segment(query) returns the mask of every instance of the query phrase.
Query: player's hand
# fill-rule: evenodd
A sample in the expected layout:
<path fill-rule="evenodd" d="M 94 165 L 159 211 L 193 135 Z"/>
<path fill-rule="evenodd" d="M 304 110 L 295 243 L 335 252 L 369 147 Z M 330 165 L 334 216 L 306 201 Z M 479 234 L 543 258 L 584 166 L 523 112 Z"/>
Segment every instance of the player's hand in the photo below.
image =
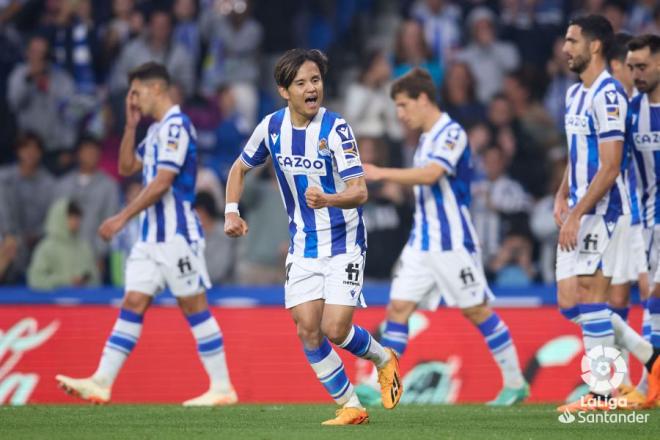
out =
<path fill-rule="evenodd" d="M 117 215 L 110 217 L 103 222 L 99 228 L 98 233 L 103 239 L 107 241 L 111 240 L 113 236 L 121 230 L 125 226 L 126 221 L 122 215 L 118 214 Z"/>
<path fill-rule="evenodd" d="M 561 228 L 569 213 L 569 208 L 567 199 L 560 196 L 555 198 L 553 213 L 554 220 L 559 229 Z"/>
<path fill-rule="evenodd" d="M 327 195 L 323 191 L 317 187 L 310 187 L 305 191 L 305 196 L 306 202 L 309 207 L 313 209 L 318 209 L 327 207 L 328 205 Z"/>
<path fill-rule="evenodd" d="M 375 165 L 367 163 L 363 163 L 362 165 L 364 173 L 365 180 L 370 181 L 377 181 L 382 180 L 383 176 L 382 175 L 381 168 Z"/>
<path fill-rule="evenodd" d="M 126 122 L 126 126 L 130 128 L 136 128 L 141 118 L 141 113 L 137 104 L 136 98 L 131 89 L 126 96 L 125 104 Z"/>
<path fill-rule="evenodd" d="M 560 229 L 559 240 L 559 245 L 560 249 L 567 251 L 571 251 L 576 248 L 577 244 L 577 238 L 580 225 L 580 220 L 579 216 L 575 215 L 574 213 L 570 213 L 563 223 Z"/>
<path fill-rule="evenodd" d="M 234 213 L 229 213 L 225 215 L 224 233 L 230 237 L 237 238 L 246 235 L 248 232 L 248 225 L 238 214 Z"/>

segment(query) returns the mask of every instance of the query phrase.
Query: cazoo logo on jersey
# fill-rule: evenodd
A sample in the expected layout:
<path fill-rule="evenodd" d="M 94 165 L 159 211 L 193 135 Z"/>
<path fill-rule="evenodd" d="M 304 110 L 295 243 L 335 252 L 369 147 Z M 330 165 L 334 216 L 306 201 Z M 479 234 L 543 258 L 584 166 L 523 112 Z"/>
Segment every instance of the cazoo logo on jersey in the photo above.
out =
<path fill-rule="evenodd" d="M 589 120 L 587 116 L 579 115 L 569 115 L 571 114 L 565 116 L 565 126 L 566 130 L 572 133 L 579 134 L 590 134 Z"/>
<path fill-rule="evenodd" d="M 47 341 L 59 329 L 59 321 L 55 320 L 39 331 L 36 319 L 29 317 L 20 320 L 6 331 L 0 329 L 0 405 L 7 403 L 14 405 L 22 405 L 27 403 L 39 380 L 39 376 L 34 373 L 25 373 L 12 371 L 25 353 L 38 347 Z"/>
<path fill-rule="evenodd" d="M 656 131 L 654 132 L 643 132 L 634 134 L 634 142 L 636 147 L 640 150 L 653 150 L 660 149 L 660 131 Z"/>
<path fill-rule="evenodd" d="M 283 172 L 291 174 L 320 175 L 326 175 L 326 165 L 324 160 L 320 159 L 312 159 L 304 156 L 294 155 L 287 155 L 277 154 L 276 158 L 280 168 Z"/>

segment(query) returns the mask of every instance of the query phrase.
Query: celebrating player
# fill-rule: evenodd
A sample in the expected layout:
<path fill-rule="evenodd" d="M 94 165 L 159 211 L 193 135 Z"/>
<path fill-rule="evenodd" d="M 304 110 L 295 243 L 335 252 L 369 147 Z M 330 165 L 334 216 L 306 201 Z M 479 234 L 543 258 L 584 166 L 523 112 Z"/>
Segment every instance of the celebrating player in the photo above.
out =
<path fill-rule="evenodd" d="M 142 170 L 144 188 L 138 196 L 116 215 L 105 220 L 98 230 L 102 238 L 109 241 L 135 215 L 140 214 L 141 239 L 134 246 L 127 262 L 126 275 L 126 291 L 118 319 L 106 344 L 97 370 L 91 378 L 75 379 L 61 375 L 55 377 L 65 391 L 90 401 L 104 403 L 110 401 L 111 387 L 122 366 L 138 341 L 142 329 L 143 317 L 154 296 L 168 286 L 177 300 L 191 327 L 202 363 L 210 379 L 210 390 L 198 397 L 183 403 L 187 406 L 203 406 L 233 404 L 237 401 L 237 396 L 230 382 L 225 357 L 222 334 L 218 325 L 208 308 L 205 291 L 210 285 L 203 252 L 204 244 L 203 233 L 198 218 L 191 209 L 196 179 L 196 134 L 190 120 L 170 98 L 168 92 L 170 80 L 167 70 L 160 64 L 149 62 L 138 67 L 129 74 L 130 89 L 126 99 L 126 125 L 120 147 L 119 172 L 126 177 Z M 136 127 L 142 116 L 150 116 L 157 121 L 150 126 L 144 139 L 135 150 Z"/>
<path fill-rule="evenodd" d="M 230 171 L 227 184 L 225 231 L 230 237 L 240 237 L 248 232 L 247 225 L 238 212 L 245 174 L 252 168 L 263 164 L 271 156 L 289 222 L 290 244 L 286 265 L 285 304 L 295 323 L 307 358 L 318 378 L 335 401 L 342 406 L 336 413 L 336 418 L 325 421 L 325 425 L 367 424 L 369 418 L 346 375 L 342 361 L 330 345 L 330 341 L 355 355 L 372 361 L 378 369 L 384 407 L 390 409 L 398 404 L 402 391 L 396 355 L 373 339 L 366 330 L 352 323 L 354 308 L 364 304 L 362 289 L 366 244 L 365 228 L 360 207 L 367 199 L 367 191 L 357 147 L 351 128 L 340 116 L 321 107 L 323 96 L 323 81 L 327 68 L 327 58 L 318 50 L 293 49 L 285 53 L 275 66 L 275 78 L 279 92 L 289 105 L 264 118 L 257 127 Z"/>
<path fill-rule="evenodd" d="M 568 144 L 568 164 L 555 200 L 554 217 L 560 229 L 556 270 L 558 285 L 558 302 L 563 316 L 581 324 L 585 351 L 594 349 L 607 357 L 612 350 L 616 340 L 640 360 L 649 371 L 658 371 L 648 379 L 655 384 L 660 378 L 660 368 L 653 366 L 659 354 L 617 315 L 611 313 L 607 305 L 608 291 L 612 277 L 623 277 L 629 257 L 629 241 L 631 224 L 630 203 L 623 176 L 624 137 L 626 128 L 627 98 L 622 86 L 606 71 L 606 57 L 614 35 L 610 23 L 602 16 L 591 15 L 572 20 L 567 30 L 563 50 L 567 56 L 569 68 L 578 74 L 581 81 L 567 90 L 565 126 Z M 609 408 L 609 391 L 599 385 L 604 381 L 596 380 L 590 385 L 590 393 L 576 402 L 560 406 L 559 411 L 573 411 Z M 600 374 L 593 367 L 592 374 Z"/>
<path fill-rule="evenodd" d="M 497 398 L 489 403 L 495 405 L 510 405 L 523 400 L 529 395 L 529 388 L 522 375 L 515 346 L 507 326 L 487 304 L 494 297 L 487 284 L 482 267 L 478 241 L 473 228 L 469 212 L 472 166 L 466 132 L 462 127 L 439 109 L 435 101 L 436 90 L 430 75 L 424 70 L 414 69 L 393 84 L 391 92 L 399 117 L 411 130 L 423 130 L 414 158 L 414 167 L 409 169 L 382 168 L 369 164 L 364 165 L 366 180 L 383 180 L 414 186 L 416 205 L 413 228 L 407 245 L 403 250 L 395 269 L 382 344 L 404 354 L 408 340 L 408 319 L 418 307 L 436 309 L 442 295 L 448 305 L 460 307 L 465 317 L 476 326 L 483 335 L 492 354 L 501 370 L 504 386 Z"/>

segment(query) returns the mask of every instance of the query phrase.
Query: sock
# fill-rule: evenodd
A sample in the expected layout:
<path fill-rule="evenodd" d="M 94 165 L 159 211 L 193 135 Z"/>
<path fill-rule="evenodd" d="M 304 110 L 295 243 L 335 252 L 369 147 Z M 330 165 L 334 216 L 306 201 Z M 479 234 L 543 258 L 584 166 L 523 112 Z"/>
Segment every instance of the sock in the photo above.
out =
<path fill-rule="evenodd" d="M 520 367 L 517 352 L 508 328 L 504 322 L 500 320 L 499 316 L 494 312 L 489 318 L 477 326 L 484 337 L 493 356 L 500 369 L 505 387 L 516 389 L 523 387 L 525 383 Z"/>
<path fill-rule="evenodd" d="M 232 390 L 232 386 L 229 377 L 225 354 L 223 337 L 219 325 L 208 309 L 191 315 L 186 316 L 197 344 L 198 353 L 209 378 L 210 382 L 210 389 L 216 391 L 223 393 L 227 393 Z"/>
<path fill-rule="evenodd" d="M 590 303 L 588 304 L 580 304 L 579 306 L 581 317 L 580 323 L 582 328 L 585 352 L 589 352 L 593 348 L 600 345 L 607 347 L 614 347 L 614 333 L 611 315 L 613 314 L 608 308 L 606 303 Z M 590 387 L 590 391 L 595 395 L 600 394 L 595 390 Z"/>
<path fill-rule="evenodd" d="M 313 349 L 304 349 L 305 354 L 311 366 L 319 380 L 337 404 L 347 407 L 362 407 L 353 388 L 345 372 L 343 363 L 339 356 L 332 348 L 327 338 L 324 338 L 319 348 Z"/>
<path fill-rule="evenodd" d="M 630 307 L 613 307 L 611 306 L 609 307 L 612 312 L 612 316 L 619 316 L 623 323 L 627 323 Z M 617 335 L 617 329 L 613 320 L 613 324 L 615 332 L 615 343 L 619 348 L 621 352 L 621 356 L 624 360 L 627 366 L 629 363 L 629 351 L 619 342 L 620 336 Z M 630 377 L 628 370 L 624 374 L 623 382 L 622 383 L 626 385 L 631 385 Z"/>
<path fill-rule="evenodd" d="M 616 313 L 611 313 L 611 322 L 614 333 L 615 344 L 620 347 L 628 351 L 643 364 L 649 361 L 653 353 L 653 346 L 636 332 Z"/>
<path fill-rule="evenodd" d="M 579 306 L 577 305 L 570 308 L 560 308 L 560 313 L 568 320 L 573 322 L 577 324 L 579 324 L 580 317 L 580 313 Z"/>
<path fill-rule="evenodd" d="M 625 322 L 627 322 L 630 309 L 630 307 L 624 307 L 622 308 L 612 307 L 611 306 L 609 307 L 613 314 L 615 314 L 619 316 Z"/>
<path fill-rule="evenodd" d="M 647 308 L 649 316 L 651 335 L 650 340 L 653 347 L 657 349 L 660 348 L 660 298 L 652 297 L 647 300 Z"/>
<path fill-rule="evenodd" d="M 408 342 L 408 324 L 403 324 L 387 320 L 384 331 L 381 338 L 381 344 L 385 347 L 390 348 L 396 352 L 399 357 L 405 352 Z"/>
<path fill-rule="evenodd" d="M 383 346 L 370 335 L 368 331 L 356 325 L 353 325 L 346 339 L 339 346 L 357 356 L 371 361 L 375 364 L 377 368 L 381 368 L 386 365 L 389 360 L 390 356 Z"/>
<path fill-rule="evenodd" d="M 143 323 L 143 315 L 121 308 L 119 316 L 106 343 L 97 369 L 92 378 L 100 385 L 104 387 L 111 387 L 124 363 L 134 348 L 140 336 Z"/>
<path fill-rule="evenodd" d="M 651 338 L 652 329 L 651 324 L 651 316 L 648 307 L 648 300 L 644 300 L 641 302 L 643 309 L 642 332 L 643 337 L 650 342 Z"/>

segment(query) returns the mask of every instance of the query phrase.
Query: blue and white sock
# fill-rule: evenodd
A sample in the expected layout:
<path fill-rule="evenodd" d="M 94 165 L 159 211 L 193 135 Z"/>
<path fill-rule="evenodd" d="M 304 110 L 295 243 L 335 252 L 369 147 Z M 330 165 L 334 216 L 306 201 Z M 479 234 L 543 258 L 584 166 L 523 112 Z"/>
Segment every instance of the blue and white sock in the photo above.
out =
<path fill-rule="evenodd" d="M 582 327 L 584 348 L 587 352 L 592 348 L 601 345 L 612 348 L 615 344 L 615 339 L 611 316 L 612 313 L 609 309 L 606 303 L 593 303 L 589 304 L 579 304 L 581 318 L 580 322 Z"/>
<path fill-rule="evenodd" d="M 524 386 L 525 381 L 520 368 L 517 352 L 508 328 L 495 312 L 489 318 L 477 326 L 484 337 L 489 348 L 493 356 L 501 371 L 504 386 L 513 389 L 518 389 Z"/>
<path fill-rule="evenodd" d="M 333 349 L 328 340 L 324 338 L 319 348 L 311 349 L 304 348 L 305 354 L 318 379 L 337 404 L 347 407 L 362 407 L 352 385 L 349 380 L 345 372 L 344 365 L 341 359 Z"/>
<path fill-rule="evenodd" d="M 620 308 L 616 307 L 611 307 L 612 306 L 609 307 L 613 314 L 615 314 L 621 317 L 621 319 L 625 322 L 627 322 L 629 314 L 630 308 L 631 307 L 624 307 Z"/>
<path fill-rule="evenodd" d="M 625 331 L 622 333 L 617 331 L 617 321 L 621 323 L 619 329 L 627 327 L 627 320 L 629 315 L 630 307 L 616 307 L 608 306 L 612 312 L 612 322 L 615 333 L 615 342 L 621 352 L 621 356 L 627 365 L 629 365 L 629 352 L 626 348 L 625 342 L 619 342 L 627 337 L 629 333 Z M 628 371 L 624 372 L 623 384 L 627 385 L 631 385 L 630 377 Z M 629 330 L 634 333 L 632 329 Z"/>
<path fill-rule="evenodd" d="M 375 364 L 377 368 L 381 368 L 385 366 L 390 359 L 390 355 L 381 344 L 372 337 L 368 331 L 361 327 L 353 325 L 346 339 L 339 346 L 357 356 L 371 361 Z"/>
<path fill-rule="evenodd" d="M 642 329 L 642 336 L 649 341 L 651 340 L 652 327 L 651 324 L 651 315 L 648 306 L 648 299 L 641 302 L 643 308 Z"/>
<path fill-rule="evenodd" d="M 140 336 L 143 323 L 143 315 L 138 314 L 123 308 L 120 311 L 119 316 L 106 343 L 97 369 L 92 378 L 100 385 L 104 387 L 111 387 L 124 363 L 134 348 Z"/>
<path fill-rule="evenodd" d="M 647 300 L 647 309 L 649 313 L 650 319 L 651 332 L 651 336 L 650 340 L 652 345 L 655 349 L 660 349 L 660 298 L 652 297 Z"/>
<path fill-rule="evenodd" d="M 197 348 L 200 358 L 209 377 L 210 383 L 210 389 L 216 391 L 223 393 L 228 393 L 233 389 L 230 380 L 225 356 L 223 335 L 217 322 L 208 309 L 185 317 L 186 318 L 197 343 Z"/>
<path fill-rule="evenodd" d="M 396 352 L 399 357 L 405 352 L 408 342 L 408 335 L 409 329 L 408 324 L 403 324 L 387 320 L 380 342 L 385 347 L 390 348 Z"/>
<path fill-rule="evenodd" d="M 579 306 L 578 305 L 568 308 L 560 308 L 560 313 L 568 320 L 573 322 L 577 324 L 579 324 L 580 317 L 580 313 Z"/>

